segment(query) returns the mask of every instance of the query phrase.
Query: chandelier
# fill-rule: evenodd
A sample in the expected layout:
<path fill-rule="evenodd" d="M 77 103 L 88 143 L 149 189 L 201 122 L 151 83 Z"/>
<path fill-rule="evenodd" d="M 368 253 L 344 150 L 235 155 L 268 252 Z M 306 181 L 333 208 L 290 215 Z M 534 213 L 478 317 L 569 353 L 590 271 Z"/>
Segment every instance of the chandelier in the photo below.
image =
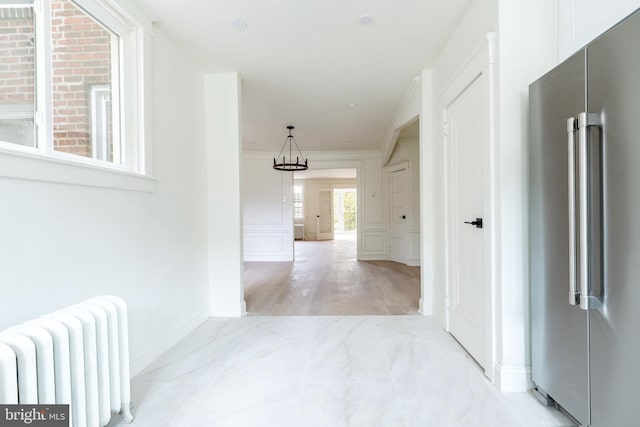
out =
<path fill-rule="evenodd" d="M 292 135 L 293 126 L 290 125 L 286 127 L 289 131 L 289 135 L 287 136 L 278 156 L 274 157 L 273 164 L 274 169 L 282 171 L 300 171 L 308 169 L 308 159 L 305 158 Z M 288 162 L 286 156 L 287 150 L 288 145 L 288 155 L 289 153 Z M 295 163 L 293 163 L 293 155 L 296 155 Z M 282 161 L 280 163 L 279 161 L 281 157 Z M 295 153 L 294 150 L 294 144 L 295 146 Z"/>

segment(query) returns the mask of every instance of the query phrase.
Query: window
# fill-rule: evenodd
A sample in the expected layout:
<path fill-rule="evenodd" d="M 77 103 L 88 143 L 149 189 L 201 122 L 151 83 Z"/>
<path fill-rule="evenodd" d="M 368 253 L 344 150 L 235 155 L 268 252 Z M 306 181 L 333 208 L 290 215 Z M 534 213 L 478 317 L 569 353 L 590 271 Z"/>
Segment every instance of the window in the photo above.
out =
<path fill-rule="evenodd" d="M 8 5 L 0 4 L 0 140 L 29 147 L 35 147 L 35 49 L 35 23 L 33 11 L 30 5 L 14 4 Z"/>
<path fill-rule="evenodd" d="M 294 185 L 293 190 L 293 201 L 294 215 L 294 219 L 304 219 L 304 211 L 303 207 L 304 203 L 304 185 Z"/>
<path fill-rule="evenodd" d="M 143 156 L 142 121 L 138 114 L 142 88 L 138 78 L 142 52 L 138 51 L 140 32 L 137 25 L 99 0 L 0 0 L 0 148 L 31 151 L 54 157 L 141 173 L 145 172 Z"/>

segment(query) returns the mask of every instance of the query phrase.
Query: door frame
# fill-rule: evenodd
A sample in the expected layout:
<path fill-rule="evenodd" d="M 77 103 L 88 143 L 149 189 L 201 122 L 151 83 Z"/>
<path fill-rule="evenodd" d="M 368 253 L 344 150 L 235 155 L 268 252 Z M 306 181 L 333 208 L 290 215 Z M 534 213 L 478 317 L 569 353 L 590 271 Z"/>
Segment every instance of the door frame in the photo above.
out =
<path fill-rule="evenodd" d="M 390 177 L 392 173 L 405 169 L 407 174 L 406 178 L 407 184 L 407 211 L 412 213 L 412 186 L 409 161 L 402 161 L 384 167 L 383 183 L 385 183 L 384 187 L 383 206 L 386 206 L 384 214 L 386 218 L 386 227 L 389 232 L 385 246 L 387 250 L 387 258 L 391 261 L 391 209 L 390 184 Z M 406 258 L 403 263 L 411 266 L 410 261 L 411 255 L 408 249 Z M 407 239 L 410 238 L 409 226 L 407 226 Z"/>
<path fill-rule="evenodd" d="M 452 253 L 456 236 L 454 224 L 451 218 L 454 200 L 450 193 L 457 184 L 452 165 L 454 160 L 447 134 L 447 110 L 457 99 L 476 79 L 480 79 L 483 87 L 483 131 L 479 138 L 483 146 L 484 167 L 483 178 L 485 186 L 483 199 L 484 213 L 483 221 L 485 234 L 484 245 L 485 255 L 484 284 L 484 373 L 492 382 L 498 369 L 496 362 L 496 338 L 497 332 L 496 309 L 498 305 L 496 300 L 498 271 L 496 250 L 498 246 L 499 231 L 496 189 L 498 188 L 496 155 L 497 151 L 496 124 L 497 110 L 495 51 L 495 34 L 489 33 L 482 45 L 457 74 L 453 77 L 440 96 L 438 107 L 442 115 L 443 139 L 444 188 L 445 278 L 445 328 L 449 332 L 450 324 L 450 304 L 451 288 L 458 266 Z"/>

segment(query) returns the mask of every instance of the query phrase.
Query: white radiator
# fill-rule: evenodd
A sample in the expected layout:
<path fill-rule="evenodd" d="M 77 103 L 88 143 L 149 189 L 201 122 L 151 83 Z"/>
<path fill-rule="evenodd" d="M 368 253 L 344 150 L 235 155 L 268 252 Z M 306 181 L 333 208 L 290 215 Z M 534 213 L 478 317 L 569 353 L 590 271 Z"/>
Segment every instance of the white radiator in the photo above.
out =
<path fill-rule="evenodd" d="M 130 410 L 130 385 L 127 306 L 121 298 L 110 296 L 101 296 L 8 329 L 0 333 L 0 404 L 70 404 L 71 427 L 103 427 L 109 423 L 112 413 L 121 413 L 126 423 L 133 420 Z"/>

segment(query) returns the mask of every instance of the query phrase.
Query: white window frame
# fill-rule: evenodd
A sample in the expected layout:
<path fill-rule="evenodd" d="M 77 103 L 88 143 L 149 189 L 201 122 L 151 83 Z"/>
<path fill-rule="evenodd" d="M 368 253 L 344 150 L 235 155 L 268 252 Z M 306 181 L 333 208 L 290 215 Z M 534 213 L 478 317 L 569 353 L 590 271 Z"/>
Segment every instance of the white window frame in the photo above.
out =
<path fill-rule="evenodd" d="M 293 188 L 292 197 L 292 202 L 294 209 L 294 220 L 304 220 L 305 216 L 304 211 L 304 207 L 305 189 L 304 184 L 294 184 Z M 302 190 L 298 193 L 300 194 L 300 199 L 299 201 L 301 206 L 300 209 L 300 215 L 296 215 L 296 204 L 298 201 L 296 198 L 296 188 L 300 188 Z"/>
<path fill-rule="evenodd" d="M 112 104 L 120 107 L 112 111 L 114 130 L 114 146 L 120 138 L 121 164 L 54 150 L 53 138 L 51 18 L 50 0 L 33 0 L 36 34 L 36 103 L 35 108 L 36 148 L 0 141 L 0 176 L 83 185 L 109 187 L 153 192 L 154 180 L 151 175 L 149 149 L 145 143 L 146 130 L 149 125 L 145 117 L 148 92 L 145 88 L 144 70 L 149 69 L 150 57 L 147 46 L 150 40 L 150 32 L 112 0 L 70 0 L 106 27 L 117 36 L 117 49 L 111 49 L 113 55 L 117 55 L 112 59 L 113 73 L 119 76 L 112 84 L 111 90 Z M 33 163 L 33 166 L 14 174 L 10 173 L 18 163 L 26 164 Z M 75 166 L 86 170 L 73 172 L 65 169 Z M 42 161 L 46 161 L 50 167 L 42 168 Z M 29 163 L 28 159 L 38 161 Z"/>
<path fill-rule="evenodd" d="M 111 93 L 111 89 L 110 85 L 94 85 L 90 88 L 90 92 L 91 133 L 91 138 L 92 158 L 102 160 L 108 158 L 109 152 L 108 140 L 109 130 L 106 125 L 109 122 L 106 119 L 106 112 L 112 109 Z M 112 145 L 114 163 L 121 163 L 120 143 L 114 139 Z"/>

